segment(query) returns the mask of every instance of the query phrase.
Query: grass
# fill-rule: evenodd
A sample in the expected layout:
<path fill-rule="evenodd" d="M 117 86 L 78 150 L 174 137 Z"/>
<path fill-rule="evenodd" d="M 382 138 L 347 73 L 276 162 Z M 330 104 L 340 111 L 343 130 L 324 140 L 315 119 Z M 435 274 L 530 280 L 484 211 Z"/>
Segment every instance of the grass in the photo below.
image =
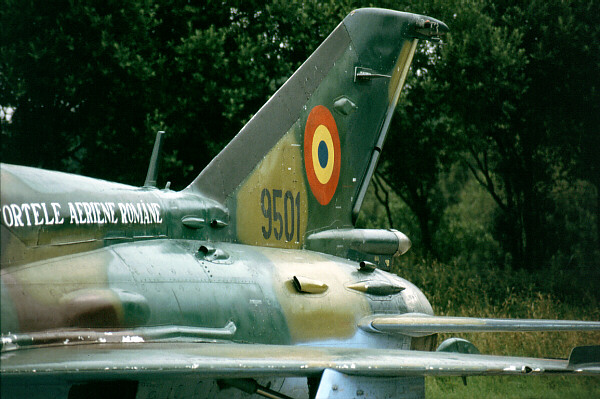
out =
<path fill-rule="evenodd" d="M 394 271 L 420 287 L 429 299 L 437 315 L 445 315 L 480 317 L 600 320 L 598 271 L 586 271 L 586 275 L 575 271 L 546 270 L 533 272 L 515 271 L 487 266 L 446 265 L 436 262 L 427 262 L 408 258 L 399 260 L 394 266 Z M 469 377 L 467 386 L 463 385 L 461 378 L 441 377 L 428 377 L 426 381 L 427 398 L 593 398 L 600 397 L 600 378 L 576 376 L 491 376 L 487 377 Z M 536 333 L 485 333 L 459 334 L 463 338 L 468 339 L 484 354 L 556 358 L 567 358 L 572 348 L 581 345 L 600 345 L 600 332 L 540 332 Z M 451 336 L 441 334 L 438 343 Z"/>
<path fill-rule="evenodd" d="M 516 399 L 533 398 L 554 398 L 558 399 L 571 398 L 600 398 L 600 379 L 596 377 L 571 377 L 525 376 L 521 377 L 505 376 L 494 376 L 492 377 L 468 377 L 466 387 L 460 378 L 438 377 L 440 378 L 426 378 L 426 398 L 430 399 L 441 398 L 447 399 L 488 398 Z"/>

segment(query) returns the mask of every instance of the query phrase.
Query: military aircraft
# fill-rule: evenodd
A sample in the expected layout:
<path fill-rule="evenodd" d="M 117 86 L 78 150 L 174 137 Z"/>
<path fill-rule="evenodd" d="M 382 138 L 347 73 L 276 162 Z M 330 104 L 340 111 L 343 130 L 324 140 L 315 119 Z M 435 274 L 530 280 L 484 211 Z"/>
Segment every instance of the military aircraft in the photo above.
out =
<path fill-rule="evenodd" d="M 424 375 L 465 376 L 495 374 L 600 374 L 599 347 L 576 347 L 568 360 L 538 359 L 480 355 L 470 342 L 454 338 L 435 349 L 436 332 L 600 330 L 600 322 L 435 317 L 427 299 L 415 285 L 384 270 L 392 258 L 409 250 L 410 240 L 397 230 L 356 229 L 355 222 L 376 164 L 419 39 L 436 40 L 449 29 L 434 18 L 380 9 L 360 9 L 349 14 L 321 45 L 189 186 L 180 192 L 155 187 L 162 133 L 158 134 L 144 187 L 134 187 L 65 173 L 4 164 L 1 168 L 1 398 L 189 398 L 266 397 L 271 398 L 424 397 Z"/>

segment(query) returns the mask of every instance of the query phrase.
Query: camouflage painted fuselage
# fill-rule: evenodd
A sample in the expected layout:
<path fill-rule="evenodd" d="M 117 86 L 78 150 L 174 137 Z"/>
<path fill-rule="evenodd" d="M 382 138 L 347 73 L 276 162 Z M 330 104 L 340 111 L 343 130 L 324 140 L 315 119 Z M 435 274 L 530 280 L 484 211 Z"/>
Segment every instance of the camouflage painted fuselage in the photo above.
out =
<path fill-rule="evenodd" d="M 175 339 L 185 339 L 195 342 L 231 341 L 244 343 L 324 345 L 328 346 L 430 349 L 433 339 L 411 338 L 403 335 L 369 334 L 358 327 L 359 320 L 373 314 L 432 313 L 429 303 L 415 286 L 397 276 L 378 270 L 366 273 L 359 270 L 357 262 L 307 250 L 261 247 L 234 243 L 226 211 L 215 202 L 194 194 L 147 188 L 136 188 L 62 173 L 2 164 L 2 209 L 1 330 L 3 337 L 25 337 L 32 342 L 15 341 L 16 345 L 58 344 L 67 345 L 88 342 L 132 342 Z M 137 398 L 150 397 L 152 392 L 162 396 L 185 397 L 185 392 L 192 396 L 245 395 L 240 390 L 219 390 L 215 379 L 192 381 L 164 378 L 160 382 L 141 380 L 137 389 Z M 293 392 L 307 393 L 306 379 L 274 379 L 262 382 Z M 66 397 L 70 385 L 61 380 L 48 380 L 42 396 Z M 325 286 L 314 293 L 300 292 L 293 278 L 312 279 Z M 40 389 L 29 391 L 29 384 L 10 386 L 18 394 L 36 395 Z M 364 288 L 369 284 L 393 289 L 388 292 L 366 293 Z"/>
<path fill-rule="evenodd" d="M 431 307 L 419 290 L 407 281 L 379 270 L 369 273 L 360 272 L 355 262 L 316 252 L 251 246 L 227 242 L 231 234 L 225 211 L 212 201 L 194 194 L 183 194 L 165 190 L 135 188 L 77 176 L 10 165 L 2 165 L 2 180 L 5 188 L 2 192 L 2 334 L 28 333 L 65 328 L 129 328 L 172 325 L 207 328 L 205 339 L 221 338 L 245 342 L 291 344 L 336 341 L 409 348 L 410 340 L 385 337 L 384 342 L 362 340 L 356 321 L 373 313 L 431 313 Z M 348 287 L 357 283 L 375 283 L 403 288 L 402 292 L 385 295 L 364 293 Z M 312 294 L 298 291 L 293 282 L 294 276 L 317 280 L 328 286 L 324 292 Z M 183 221 L 195 217 L 194 227 L 187 227 Z M 236 326 L 233 330 L 224 328 L 231 322 Z"/>

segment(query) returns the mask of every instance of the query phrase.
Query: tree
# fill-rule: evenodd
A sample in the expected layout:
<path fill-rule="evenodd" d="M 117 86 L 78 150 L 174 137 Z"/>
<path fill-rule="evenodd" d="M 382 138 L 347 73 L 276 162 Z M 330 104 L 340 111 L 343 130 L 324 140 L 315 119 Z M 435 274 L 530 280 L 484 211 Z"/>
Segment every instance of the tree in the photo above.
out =
<path fill-rule="evenodd" d="M 534 199 L 532 192 L 532 144 L 527 139 L 532 136 L 518 128 L 521 115 L 520 103 L 529 83 L 525 70 L 527 63 L 525 51 L 521 47 L 524 33 L 517 27 L 498 26 L 486 11 L 485 2 L 478 2 L 476 6 L 465 9 L 453 19 L 454 34 L 448 38 L 448 46 L 444 49 L 442 58 L 445 62 L 440 69 L 440 76 L 452 89 L 445 98 L 450 104 L 451 112 L 465 144 L 462 155 L 463 161 L 477 180 L 495 200 L 501 211 L 497 220 L 497 236 L 518 265 L 525 265 L 525 250 L 528 241 L 527 228 L 533 224 L 530 205 Z"/>
<path fill-rule="evenodd" d="M 156 1 L 152 0 L 75 2 L 67 0 L 44 2 L 6 0 L 0 8 L 1 41 L 0 80 L 0 105 L 15 109 L 11 123 L 2 122 L 2 144 L 3 161 L 73 172 L 135 184 L 142 182 L 156 130 L 166 130 L 169 136 L 165 144 L 164 173 L 176 181 L 174 187 L 181 188 L 191 180 L 306 58 L 351 8 L 344 2 L 327 1 L 298 4 L 283 2 L 207 2 L 193 3 L 183 0 Z"/>
<path fill-rule="evenodd" d="M 447 113 L 440 109 L 446 106 L 440 102 L 443 91 L 427 76 L 428 72 L 423 62 L 415 62 L 417 66 L 421 65 L 420 73 L 410 80 L 406 88 L 407 93 L 402 100 L 403 105 L 397 108 L 391 127 L 393 133 L 387 140 L 381 163 L 378 169 L 377 177 L 385 181 L 386 185 L 393 189 L 408 206 L 417 218 L 421 235 L 420 239 L 424 254 L 437 255 L 433 239 L 444 209 L 447 204 L 438 186 L 441 174 L 449 169 L 453 162 L 454 151 L 448 150 L 454 146 L 450 122 L 447 118 Z M 424 50 L 421 55 L 426 54 Z"/>
<path fill-rule="evenodd" d="M 165 60 L 159 56 L 156 37 L 150 34 L 159 22 L 156 18 L 156 6 L 144 1 L 120 2 L 116 1 L 83 3 L 66 1 L 43 2 L 27 1 L 6 1 L 0 9 L 2 29 L 0 104 L 15 108 L 12 123 L 3 125 L 2 150 L 4 161 L 77 172 L 103 177 L 117 176 L 119 180 L 131 181 L 144 173 L 131 171 L 129 163 L 121 160 L 138 161 L 148 156 L 152 139 L 146 135 L 146 115 L 152 107 L 150 101 L 160 82 L 159 71 Z"/>
<path fill-rule="evenodd" d="M 581 146 L 586 137 L 597 137 L 597 114 L 600 101 L 597 89 L 600 81 L 597 73 L 598 65 L 598 28 L 592 20 L 593 11 L 598 11 L 598 5 L 593 2 L 565 2 L 557 0 L 547 1 L 491 3 L 484 9 L 499 29 L 519 33 L 521 42 L 514 42 L 525 60 L 516 71 L 509 64 L 504 67 L 510 74 L 502 78 L 502 82 L 513 82 L 513 95 L 505 124 L 510 131 L 483 132 L 498 147 L 493 151 L 500 156 L 495 165 L 487 167 L 483 156 L 477 163 L 479 174 L 485 178 L 484 185 L 504 211 L 499 215 L 497 232 L 503 236 L 503 241 L 511 243 L 509 248 L 517 265 L 531 268 L 542 267 L 559 248 L 567 250 L 573 243 L 558 237 L 552 229 L 565 227 L 547 224 L 548 218 L 556 206 L 551 194 L 557 185 L 559 176 L 565 173 L 575 176 L 573 166 L 587 149 Z M 493 186 L 493 176 L 497 177 L 503 186 Z M 590 170 L 597 169 L 598 161 L 592 162 Z M 515 74 L 520 72 L 523 79 L 514 79 Z M 593 174 L 585 176 L 593 180 Z"/>
<path fill-rule="evenodd" d="M 484 0 L 448 3 L 424 0 L 411 2 L 410 11 L 431 13 L 448 23 L 452 30 L 439 50 L 422 45 L 415 58 L 413 79 L 408 82 L 386 150 L 388 154 L 379 171 L 418 217 L 425 247 L 429 251 L 437 245 L 428 238 L 437 229 L 440 216 L 453 200 L 439 196 L 439 187 L 448 163 L 458 158 L 497 203 L 499 210 L 495 219 L 494 235 L 510 256 L 512 265 L 529 268 L 542 267 L 559 249 L 565 252 L 575 243 L 560 237 L 567 225 L 556 224 L 557 200 L 556 191 L 566 176 L 588 179 L 597 187 L 600 177 L 596 153 L 599 126 L 598 71 L 599 61 L 598 28 L 593 19 L 598 10 L 597 2 L 564 2 L 559 0 L 526 2 L 512 1 L 497 3 Z M 600 196 L 595 217 L 599 230 Z M 430 60 L 435 60 L 435 65 L 430 69 Z"/>

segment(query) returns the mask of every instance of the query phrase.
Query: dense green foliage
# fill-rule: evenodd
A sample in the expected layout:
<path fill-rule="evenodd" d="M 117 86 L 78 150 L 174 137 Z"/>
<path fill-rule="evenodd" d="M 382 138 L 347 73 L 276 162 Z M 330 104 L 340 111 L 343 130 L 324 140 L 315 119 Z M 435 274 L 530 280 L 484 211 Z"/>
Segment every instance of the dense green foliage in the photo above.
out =
<path fill-rule="evenodd" d="M 83 1 L 58 0 L 45 2 L 4 0 L 0 8 L 1 43 L 0 54 L 0 106 L 15 108 L 11 124 L 2 121 L 2 161 L 57 169 L 136 184 L 143 182 L 144 169 L 156 131 L 162 129 L 168 132 L 163 175 L 168 175 L 176 187 L 184 187 L 233 136 L 340 21 L 346 13 L 336 1 L 305 5 L 283 2 L 267 3 L 256 1 L 232 2 L 190 2 L 186 0 Z"/>
<path fill-rule="evenodd" d="M 598 158 L 591 155 L 599 149 L 600 63 L 600 29 L 594 19 L 600 10 L 600 3 L 591 1 L 516 1 L 494 2 L 480 0 L 464 2 L 421 1 L 411 5 L 411 10 L 433 14 L 447 22 L 452 31 L 441 47 L 422 44 L 413 64 L 414 73 L 409 78 L 379 170 L 380 182 L 377 192 L 390 188 L 404 201 L 415 216 L 419 232 L 417 243 L 421 252 L 445 261 L 468 258 L 530 269 L 540 269 L 556 264 L 566 268 L 596 267 L 600 245 L 598 233 L 600 207 Z M 487 206 L 491 211 L 470 215 L 481 195 L 471 184 L 478 182 L 493 202 Z"/>
<path fill-rule="evenodd" d="M 376 226 L 389 225 L 409 232 L 417 254 L 447 262 L 506 265 L 524 268 L 595 269 L 599 251 L 600 174 L 599 139 L 600 26 L 594 21 L 600 10 L 600 3 L 592 0 L 489 1 L 387 0 L 374 5 L 431 15 L 445 21 L 452 30 L 440 46 L 421 42 L 380 162 L 374 192 L 386 211 Z M 352 8 L 369 5 L 363 1 L 319 1 L 295 2 L 151 0 L 116 1 L 28 0 L 2 0 L 0 7 L 0 108 L 15 111 L 10 120 L 0 115 L 2 161 L 61 170 L 140 185 L 156 130 L 167 130 L 161 182 L 172 180 L 174 188 L 183 188 L 232 137 Z M 380 210 L 367 202 L 362 219 L 371 222 Z"/>

